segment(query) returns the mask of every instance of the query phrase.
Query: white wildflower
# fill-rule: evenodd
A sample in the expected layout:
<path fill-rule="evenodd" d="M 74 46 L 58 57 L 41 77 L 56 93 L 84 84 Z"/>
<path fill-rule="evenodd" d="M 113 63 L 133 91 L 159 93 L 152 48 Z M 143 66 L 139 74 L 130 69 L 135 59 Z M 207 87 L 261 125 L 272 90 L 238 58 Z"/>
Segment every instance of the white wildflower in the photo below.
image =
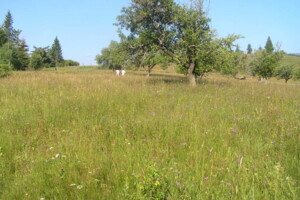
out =
<path fill-rule="evenodd" d="M 84 187 L 82 185 L 78 185 L 77 188 L 79 190 L 80 190 Z"/>

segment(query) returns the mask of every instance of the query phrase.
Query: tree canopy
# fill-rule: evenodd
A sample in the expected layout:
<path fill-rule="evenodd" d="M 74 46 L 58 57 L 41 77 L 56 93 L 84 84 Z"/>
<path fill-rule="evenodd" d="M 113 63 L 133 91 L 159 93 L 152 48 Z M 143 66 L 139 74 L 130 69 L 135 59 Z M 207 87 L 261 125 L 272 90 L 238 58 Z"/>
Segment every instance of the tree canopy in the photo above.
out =
<path fill-rule="evenodd" d="M 62 49 L 60 43 L 57 37 L 55 38 L 49 53 L 51 58 L 54 63 L 54 66 L 58 67 L 60 62 L 61 63 L 64 59 L 63 60 Z"/>
<path fill-rule="evenodd" d="M 233 35 L 227 38 L 217 39 L 214 32 L 209 25 L 210 19 L 208 18 L 203 10 L 203 1 L 199 0 L 191 1 L 190 5 L 181 5 L 176 3 L 172 0 L 155 0 L 151 1 L 147 0 L 132 0 L 131 5 L 128 7 L 122 9 L 122 13 L 118 18 L 118 25 L 122 28 L 128 30 L 130 33 L 128 37 L 132 39 L 137 38 L 146 46 L 154 46 L 169 56 L 176 62 L 178 63 L 181 72 L 187 74 L 191 85 L 196 85 L 196 78 L 212 70 L 215 66 L 217 52 L 222 48 L 223 52 L 231 50 L 232 44 L 238 37 Z"/>

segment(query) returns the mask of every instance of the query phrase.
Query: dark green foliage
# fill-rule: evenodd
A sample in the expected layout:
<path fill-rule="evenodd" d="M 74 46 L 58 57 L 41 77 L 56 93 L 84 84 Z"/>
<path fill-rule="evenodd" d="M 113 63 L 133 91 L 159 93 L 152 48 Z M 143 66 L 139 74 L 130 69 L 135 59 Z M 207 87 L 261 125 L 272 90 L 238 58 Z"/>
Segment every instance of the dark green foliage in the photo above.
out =
<path fill-rule="evenodd" d="M 39 53 L 35 51 L 34 51 L 31 56 L 30 63 L 30 68 L 36 70 L 37 70 L 43 67 L 43 59 Z"/>
<path fill-rule="evenodd" d="M 26 44 L 25 40 L 21 40 L 20 41 L 19 36 L 21 32 L 20 30 L 15 30 L 13 27 L 13 20 L 12 16 L 10 12 L 8 12 L 2 27 L 0 29 L 0 47 L 3 46 L 7 46 L 4 48 L 9 49 L 10 54 L 5 54 L 10 56 L 4 58 L 3 55 L 0 62 L 4 63 L 4 60 L 6 60 L 5 62 L 11 66 L 15 70 L 25 70 L 28 66 L 29 62 L 28 47 Z"/>
<path fill-rule="evenodd" d="M 12 45 L 10 43 L 6 43 L 0 47 L 0 77 L 6 76 L 9 75 L 9 74 L 12 69 L 11 61 L 13 60 L 13 53 Z"/>
<path fill-rule="evenodd" d="M 274 50 L 273 44 L 271 40 L 270 36 L 269 36 L 266 43 L 265 48 L 265 49 L 267 52 L 268 53 L 272 53 Z"/>
<path fill-rule="evenodd" d="M 7 41 L 7 37 L 3 28 L 0 28 L 0 47 L 6 43 Z"/>
<path fill-rule="evenodd" d="M 59 66 L 59 62 L 60 63 L 64 60 L 62 54 L 62 49 L 59 41 L 57 37 L 56 37 L 53 44 L 52 45 L 50 52 L 50 55 L 52 62 L 53 60 L 54 66 Z"/>
<path fill-rule="evenodd" d="M 279 79 L 284 79 L 287 84 L 288 80 L 292 78 L 293 74 L 294 67 L 291 65 L 282 65 L 284 66 L 277 67 L 274 72 L 274 76 L 275 76 Z"/>
<path fill-rule="evenodd" d="M 34 47 L 34 51 L 32 53 L 30 61 L 30 68 L 35 70 L 39 69 L 43 67 L 52 67 L 53 65 L 53 63 L 51 59 L 49 54 L 50 51 L 48 47 L 43 48 L 39 47 L 41 48 Z"/>
<path fill-rule="evenodd" d="M 247 54 L 252 54 L 253 48 L 252 50 L 251 44 L 248 44 L 247 49 Z"/>
<path fill-rule="evenodd" d="M 78 62 L 71 60 L 65 60 L 59 64 L 60 67 L 71 66 L 79 66 L 80 65 L 79 62 Z"/>
<path fill-rule="evenodd" d="M 20 40 L 16 49 L 16 54 L 18 62 L 18 64 L 14 66 L 16 70 L 26 70 L 29 65 L 30 60 L 29 59 L 28 50 L 29 50 L 27 45 L 25 41 L 26 40 Z"/>

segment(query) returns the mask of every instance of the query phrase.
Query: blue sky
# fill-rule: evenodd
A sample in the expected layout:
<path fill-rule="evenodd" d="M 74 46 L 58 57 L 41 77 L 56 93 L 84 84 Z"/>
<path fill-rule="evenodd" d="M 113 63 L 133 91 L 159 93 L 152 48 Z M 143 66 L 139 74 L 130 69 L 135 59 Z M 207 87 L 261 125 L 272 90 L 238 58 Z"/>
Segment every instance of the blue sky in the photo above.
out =
<path fill-rule="evenodd" d="M 78 61 L 83 65 L 95 64 L 95 56 L 100 53 L 101 49 L 108 46 L 110 40 L 118 40 L 117 28 L 113 24 L 120 13 L 121 8 L 129 5 L 130 0 L 0 0 L 0 21 L 2 24 L 9 9 L 14 19 L 14 28 L 22 30 L 21 38 L 25 38 L 27 43 L 32 51 L 34 46 L 40 47 L 51 46 L 56 35 L 61 43 L 64 58 Z M 223 37 L 229 34 L 241 34 L 244 38 L 237 41 L 242 50 L 246 50 L 248 44 L 250 43 L 254 49 L 258 49 L 260 45 L 264 47 L 267 37 L 270 36 L 274 45 L 278 42 L 281 46 L 281 49 L 289 53 L 300 53 L 300 0 L 222 0 L 210 0 L 209 15 L 211 19 L 211 26 L 217 31 L 218 36 Z M 188 2 L 188 0 L 177 0 L 183 2 Z"/>

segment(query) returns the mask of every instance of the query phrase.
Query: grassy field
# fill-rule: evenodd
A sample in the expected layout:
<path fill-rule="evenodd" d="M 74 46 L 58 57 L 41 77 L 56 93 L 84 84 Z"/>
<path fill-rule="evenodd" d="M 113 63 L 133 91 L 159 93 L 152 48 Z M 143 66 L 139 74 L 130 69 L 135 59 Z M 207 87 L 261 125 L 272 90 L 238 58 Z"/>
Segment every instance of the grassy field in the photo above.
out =
<path fill-rule="evenodd" d="M 184 76 L 171 73 L 159 73 L 147 78 L 140 72 L 128 72 L 125 77 L 115 77 L 111 71 L 103 71 L 84 67 L 32 72 L 16 72 L 11 76 L 0 80 L 0 200 L 19 199 L 169 199 L 254 199 L 299 199 L 300 161 L 300 87 L 292 83 L 284 84 L 284 81 L 271 80 L 268 84 L 262 84 L 252 79 L 241 81 L 215 75 L 208 75 L 194 88 L 189 87 Z"/>
<path fill-rule="evenodd" d="M 285 55 L 282 61 L 283 64 L 286 65 L 292 65 L 296 67 L 300 67 L 300 56 L 290 55 Z"/>

